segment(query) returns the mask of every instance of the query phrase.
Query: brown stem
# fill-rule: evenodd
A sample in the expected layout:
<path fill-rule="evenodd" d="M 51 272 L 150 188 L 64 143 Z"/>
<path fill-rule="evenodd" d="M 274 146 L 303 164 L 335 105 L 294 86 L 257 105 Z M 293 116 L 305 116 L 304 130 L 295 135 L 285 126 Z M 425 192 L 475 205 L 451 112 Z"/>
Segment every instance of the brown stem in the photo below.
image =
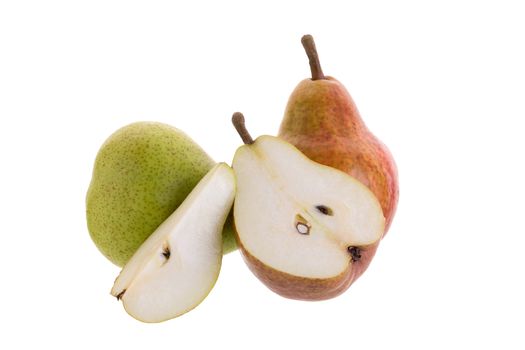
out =
<path fill-rule="evenodd" d="M 309 59 L 310 68 L 311 70 L 312 80 L 319 80 L 326 79 L 321 67 L 318 55 L 313 37 L 308 34 L 302 37 L 301 41 L 304 48 Z"/>
<path fill-rule="evenodd" d="M 246 128 L 245 124 L 245 120 L 243 114 L 239 112 L 235 112 L 232 117 L 232 122 L 234 126 L 244 143 L 249 145 L 254 143 L 253 139 Z"/>

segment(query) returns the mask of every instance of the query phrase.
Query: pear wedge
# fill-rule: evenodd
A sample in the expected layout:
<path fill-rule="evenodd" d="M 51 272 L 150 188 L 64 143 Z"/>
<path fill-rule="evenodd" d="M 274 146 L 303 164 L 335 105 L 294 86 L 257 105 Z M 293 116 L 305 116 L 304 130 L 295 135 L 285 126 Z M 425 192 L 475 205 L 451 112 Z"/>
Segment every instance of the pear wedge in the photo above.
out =
<path fill-rule="evenodd" d="M 218 277 L 222 260 L 222 228 L 231 209 L 235 193 L 235 179 L 232 169 L 224 163 L 219 163 L 210 170 L 197 185 L 177 210 L 162 223 L 157 229 L 139 248 L 122 270 L 110 293 L 123 303 L 125 310 L 133 317 L 144 322 L 160 322 L 182 315 L 200 304 L 212 289 Z"/>
<path fill-rule="evenodd" d="M 234 206 L 234 220 L 237 233 L 237 241 L 246 262 L 255 275 L 273 291 L 285 297 L 306 300 L 317 300 L 331 298 L 345 291 L 355 279 L 362 263 L 383 233 L 385 221 L 379 201 L 369 189 L 356 179 L 341 171 L 312 161 L 291 144 L 277 137 L 261 136 L 254 141 L 245 129 L 243 115 L 237 112 L 232 119 L 245 144 L 236 151 L 232 165 L 236 177 L 237 189 Z"/>

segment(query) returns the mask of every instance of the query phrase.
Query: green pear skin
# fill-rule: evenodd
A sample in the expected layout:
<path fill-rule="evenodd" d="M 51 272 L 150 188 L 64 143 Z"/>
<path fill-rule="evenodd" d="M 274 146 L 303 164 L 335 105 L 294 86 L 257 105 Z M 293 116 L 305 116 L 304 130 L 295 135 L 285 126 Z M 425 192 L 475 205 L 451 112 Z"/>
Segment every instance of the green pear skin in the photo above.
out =
<path fill-rule="evenodd" d="M 175 127 L 156 122 L 137 122 L 119 129 L 106 140 L 99 151 L 95 161 L 92 178 L 86 197 L 86 211 L 88 230 L 93 241 L 103 255 L 118 266 L 123 266 L 156 228 L 178 207 L 206 173 L 216 164 L 190 137 Z M 223 250 L 225 254 L 236 249 L 236 245 L 231 214 L 223 230 Z"/>

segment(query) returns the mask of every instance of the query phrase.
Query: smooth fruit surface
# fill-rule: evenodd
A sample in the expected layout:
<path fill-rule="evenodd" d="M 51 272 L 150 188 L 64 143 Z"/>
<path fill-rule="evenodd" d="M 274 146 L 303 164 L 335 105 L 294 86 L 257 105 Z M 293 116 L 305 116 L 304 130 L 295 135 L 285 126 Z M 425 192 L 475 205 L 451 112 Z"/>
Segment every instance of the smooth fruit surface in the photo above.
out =
<path fill-rule="evenodd" d="M 182 315 L 197 306 L 206 297 L 213 287 L 218 277 L 222 259 L 222 228 L 231 209 L 235 193 L 235 179 L 231 168 L 223 163 L 219 163 L 203 178 L 181 205 L 177 208 L 140 247 L 123 269 L 114 284 L 111 294 L 121 300 L 127 312 L 136 319 L 146 322 L 161 322 Z"/>
<path fill-rule="evenodd" d="M 194 141 L 181 131 L 166 124 L 151 122 L 138 122 L 121 128 L 108 138 L 99 151 L 95 161 L 92 179 L 87 193 L 86 206 L 87 224 L 92 239 L 100 251 L 111 261 L 119 266 L 123 266 L 146 239 L 182 202 L 190 192 L 215 163 Z M 224 251 L 228 252 L 236 248 L 231 224 L 227 225 L 224 232 Z"/>

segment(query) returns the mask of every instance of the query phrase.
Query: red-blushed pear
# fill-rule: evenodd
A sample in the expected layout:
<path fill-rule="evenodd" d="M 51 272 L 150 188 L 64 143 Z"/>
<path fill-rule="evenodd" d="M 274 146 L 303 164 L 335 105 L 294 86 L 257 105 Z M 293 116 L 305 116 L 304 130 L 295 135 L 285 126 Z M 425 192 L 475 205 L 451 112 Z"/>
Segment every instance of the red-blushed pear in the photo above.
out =
<path fill-rule="evenodd" d="M 309 59 L 312 77 L 301 81 L 290 96 L 280 128 L 278 136 L 294 145 L 312 160 L 341 170 L 356 178 L 369 188 L 379 200 L 386 220 L 385 235 L 395 214 L 399 194 L 397 170 L 392 156 L 387 147 L 376 138 L 365 125 L 351 96 L 342 84 L 335 79 L 324 75 L 321 67 L 313 38 L 309 34 L 302 37 L 302 42 Z"/>
<path fill-rule="evenodd" d="M 320 300 L 337 296 L 348 288 L 360 273 L 362 264 L 368 265 L 370 247 L 374 247 L 383 234 L 385 220 L 378 200 L 368 188 L 351 176 L 339 170 L 312 161 L 291 144 L 277 137 L 261 136 L 254 141 L 244 126 L 244 117 L 239 113 L 235 113 L 232 120 L 245 144 L 236 151 L 232 165 L 236 178 L 237 188 L 234 206 L 234 219 L 237 243 L 248 266 L 257 277 L 273 291 L 285 297 L 306 300 Z"/>
<path fill-rule="evenodd" d="M 114 283 L 111 294 L 123 302 L 125 310 L 133 317 L 144 322 L 161 322 L 181 315 L 199 305 L 212 289 L 218 277 L 222 260 L 222 230 L 227 217 L 231 209 L 235 193 L 235 179 L 232 169 L 224 163 L 219 163 L 207 173 L 178 208 L 156 230 L 139 248 L 124 267 Z"/>

